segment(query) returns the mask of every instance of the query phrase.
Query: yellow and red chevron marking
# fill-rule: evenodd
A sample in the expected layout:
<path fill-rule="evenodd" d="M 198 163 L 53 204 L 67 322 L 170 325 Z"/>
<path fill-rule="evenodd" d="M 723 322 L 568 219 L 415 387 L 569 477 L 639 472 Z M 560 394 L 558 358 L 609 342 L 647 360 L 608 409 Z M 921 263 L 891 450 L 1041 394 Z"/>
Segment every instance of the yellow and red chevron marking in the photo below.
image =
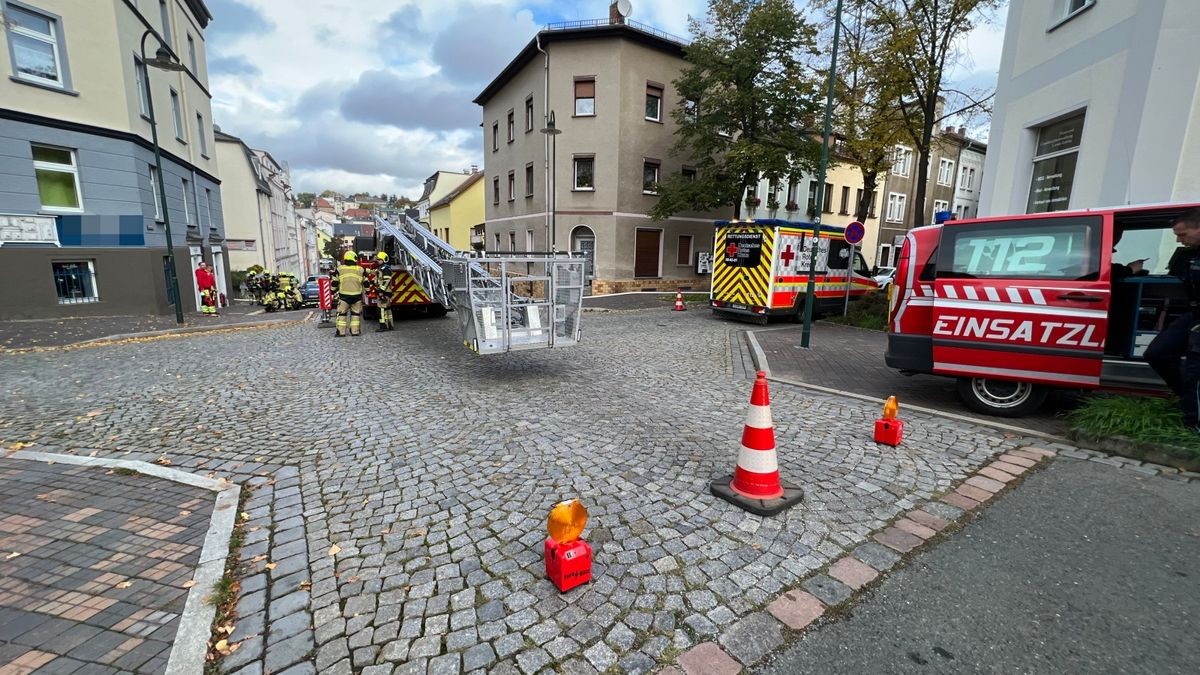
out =
<path fill-rule="evenodd" d="M 714 266 L 712 284 L 712 297 L 717 300 L 754 306 L 766 306 L 769 300 L 768 293 L 773 255 L 775 232 L 773 228 L 730 228 L 718 228 L 714 243 L 714 259 L 718 261 Z M 761 232 L 763 236 L 760 264 L 753 268 L 740 268 L 723 264 L 727 232 Z"/>
<path fill-rule="evenodd" d="M 393 274 L 392 281 L 392 305 L 419 304 L 428 304 L 432 302 L 408 272 L 401 271 Z"/>

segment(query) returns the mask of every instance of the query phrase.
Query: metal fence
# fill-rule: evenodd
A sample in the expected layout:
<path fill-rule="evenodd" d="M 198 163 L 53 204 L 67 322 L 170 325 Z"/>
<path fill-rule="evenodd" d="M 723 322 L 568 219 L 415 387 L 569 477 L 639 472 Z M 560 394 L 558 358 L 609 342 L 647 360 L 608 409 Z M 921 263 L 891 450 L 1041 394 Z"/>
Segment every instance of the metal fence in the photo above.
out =
<path fill-rule="evenodd" d="M 542 28 L 546 31 L 556 31 L 617 25 L 608 19 L 592 19 L 549 23 Z M 636 30 L 685 46 L 690 44 L 690 40 L 666 32 L 645 24 L 636 21 L 625 19 L 625 25 Z"/>
<path fill-rule="evenodd" d="M 75 304 L 97 302 L 99 299 L 94 268 L 91 262 L 66 262 L 64 263 L 53 263 L 53 275 L 59 304 Z"/>

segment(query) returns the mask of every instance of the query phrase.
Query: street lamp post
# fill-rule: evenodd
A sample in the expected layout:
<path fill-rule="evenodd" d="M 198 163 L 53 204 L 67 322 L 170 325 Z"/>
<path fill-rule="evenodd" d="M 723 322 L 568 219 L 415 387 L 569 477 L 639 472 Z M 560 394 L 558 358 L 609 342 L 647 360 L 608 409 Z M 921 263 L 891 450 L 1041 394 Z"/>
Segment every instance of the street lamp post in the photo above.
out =
<path fill-rule="evenodd" d="M 814 219 L 813 238 L 811 247 L 801 343 L 801 348 L 808 348 L 810 344 L 815 292 L 815 273 L 821 223 L 821 209 L 823 204 L 825 184 L 829 161 L 833 102 L 835 90 L 836 69 L 843 0 L 837 0 L 835 12 L 831 62 L 828 77 L 827 99 L 824 114 L 824 123 L 821 158 L 818 173 L 815 200 L 816 215 Z M 847 260 L 847 275 L 851 273 L 853 260 Z"/>
<path fill-rule="evenodd" d="M 146 30 L 142 37 L 140 51 L 141 61 L 145 70 L 144 85 L 151 128 L 156 170 L 156 178 L 158 185 L 159 207 L 163 216 L 167 246 L 170 290 L 174 299 L 176 319 L 178 324 L 184 323 L 182 301 L 179 290 L 169 212 L 166 203 L 162 161 L 148 67 L 153 67 L 161 70 L 178 72 L 186 69 L 156 34 L 159 45 L 154 58 L 146 59 L 146 37 L 154 34 L 153 30 Z"/>
<path fill-rule="evenodd" d="M 550 110 L 547 126 L 539 131 L 549 136 L 551 143 L 551 176 L 547 200 L 551 223 L 550 236 L 552 253 L 557 253 L 556 221 L 556 136 L 563 132 L 556 128 L 554 111 Z"/>

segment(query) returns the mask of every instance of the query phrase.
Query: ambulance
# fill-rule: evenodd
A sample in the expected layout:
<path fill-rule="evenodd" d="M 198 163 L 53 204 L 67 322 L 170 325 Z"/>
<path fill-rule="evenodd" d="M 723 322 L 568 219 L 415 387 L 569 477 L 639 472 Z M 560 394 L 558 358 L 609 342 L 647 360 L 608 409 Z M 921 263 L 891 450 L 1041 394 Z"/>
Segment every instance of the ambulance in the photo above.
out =
<path fill-rule="evenodd" d="M 712 280 L 710 294 L 710 305 L 714 313 L 753 320 L 766 325 L 770 317 L 783 317 L 802 321 L 813 245 L 816 241 L 815 292 L 814 313 L 841 311 L 847 292 L 847 267 L 851 270 L 849 291 L 851 299 L 880 291 L 863 256 L 856 251 L 851 261 L 851 245 L 845 242 L 844 228 L 832 226 L 772 219 L 717 221 L 715 227 Z"/>
<path fill-rule="evenodd" d="M 952 221 L 913 229 L 904 239 L 889 301 L 889 332 L 885 363 L 905 374 L 925 373 L 956 378 L 959 397 L 975 412 L 1016 418 L 1038 409 L 1052 388 L 1151 393 L 1165 392 L 1165 384 L 1141 357 L 1156 334 L 1190 309 L 1180 275 L 1181 252 L 1171 229 L 1173 220 L 1195 204 L 1122 207 Z"/>

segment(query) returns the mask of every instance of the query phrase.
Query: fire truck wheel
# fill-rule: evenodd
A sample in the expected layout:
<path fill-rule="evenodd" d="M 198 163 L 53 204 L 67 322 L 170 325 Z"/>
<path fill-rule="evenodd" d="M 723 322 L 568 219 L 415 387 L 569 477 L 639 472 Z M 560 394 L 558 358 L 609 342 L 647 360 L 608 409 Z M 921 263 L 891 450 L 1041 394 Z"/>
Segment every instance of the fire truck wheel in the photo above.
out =
<path fill-rule="evenodd" d="M 447 313 L 446 307 L 437 303 L 427 305 L 427 315 L 432 318 L 437 318 L 444 317 Z"/>
<path fill-rule="evenodd" d="M 1040 407 L 1048 395 L 1048 389 L 1044 386 L 1021 382 L 983 378 L 960 378 L 957 382 L 957 392 L 967 407 L 976 412 L 989 415 L 1004 417 L 1020 417 L 1030 414 Z"/>

